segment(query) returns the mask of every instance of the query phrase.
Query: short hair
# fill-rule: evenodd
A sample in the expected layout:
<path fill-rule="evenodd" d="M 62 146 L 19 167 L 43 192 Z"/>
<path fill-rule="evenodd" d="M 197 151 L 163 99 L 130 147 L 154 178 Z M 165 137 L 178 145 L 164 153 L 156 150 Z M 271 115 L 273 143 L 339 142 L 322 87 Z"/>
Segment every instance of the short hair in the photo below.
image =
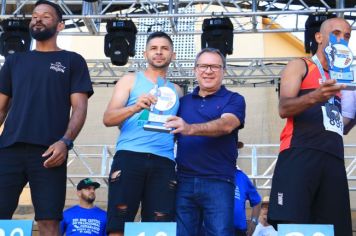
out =
<path fill-rule="evenodd" d="M 55 3 L 47 0 L 39 0 L 35 3 L 35 7 L 37 7 L 39 5 L 45 4 L 51 6 L 55 11 L 57 15 L 59 22 L 62 22 L 63 20 L 63 14 L 61 9 L 58 4 Z"/>
<path fill-rule="evenodd" d="M 154 32 L 149 35 L 146 41 L 146 47 L 150 41 L 155 38 L 163 38 L 167 39 L 170 43 L 173 49 L 173 42 L 169 35 L 161 31 L 156 31 L 158 32 Z"/>
<path fill-rule="evenodd" d="M 198 66 L 197 65 L 197 63 L 200 57 L 203 53 L 214 53 L 220 56 L 222 60 L 223 64 L 223 67 L 225 70 L 226 66 L 226 60 L 225 56 L 221 53 L 219 49 L 214 48 L 210 48 L 208 47 L 203 49 L 196 55 L 196 56 L 194 64 L 194 67 Z"/>

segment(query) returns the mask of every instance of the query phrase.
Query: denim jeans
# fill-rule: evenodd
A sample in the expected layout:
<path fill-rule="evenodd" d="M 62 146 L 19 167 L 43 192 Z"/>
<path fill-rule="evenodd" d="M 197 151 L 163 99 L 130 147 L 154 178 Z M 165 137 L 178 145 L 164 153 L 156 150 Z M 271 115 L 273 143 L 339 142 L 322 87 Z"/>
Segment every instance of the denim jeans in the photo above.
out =
<path fill-rule="evenodd" d="M 234 235 L 233 215 L 234 205 L 234 191 L 235 187 L 233 183 L 227 181 L 215 179 L 192 177 L 179 177 L 178 180 L 176 200 L 177 233 L 177 236 L 199 236 L 203 221 L 205 229 L 206 236 L 230 236 Z"/>
<path fill-rule="evenodd" d="M 141 202 L 141 216 L 143 222 L 167 222 L 174 220 L 174 213 L 176 189 L 176 183 L 175 162 L 167 158 L 147 153 L 142 153 L 120 150 L 115 154 L 110 173 L 109 182 L 108 215 L 107 232 L 124 232 L 125 222 L 133 222 Z M 117 207 L 119 206 L 125 206 L 124 209 Z"/>

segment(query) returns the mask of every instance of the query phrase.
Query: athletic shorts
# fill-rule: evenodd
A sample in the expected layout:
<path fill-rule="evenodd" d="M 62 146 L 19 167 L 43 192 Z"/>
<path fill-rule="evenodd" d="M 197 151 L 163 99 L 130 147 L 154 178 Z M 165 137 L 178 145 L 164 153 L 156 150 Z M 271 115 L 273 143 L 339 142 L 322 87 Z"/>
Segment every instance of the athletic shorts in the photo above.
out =
<path fill-rule="evenodd" d="M 141 202 L 141 216 L 143 222 L 173 221 L 175 216 L 175 205 L 176 183 L 175 162 L 167 158 L 148 153 L 141 153 L 121 150 L 116 152 L 112 165 L 109 178 L 108 222 L 107 225 L 107 232 L 123 232 L 124 228 L 125 222 L 133 222 Z"/>
<path fill-rule="evenodd" d="M 334 224 L 335 236 L 351 236 L 351 217 L 348 185 L 344 163 L 344 160 L 327 153 L 312 149 L 304 148 L 290 148 L 280 153 L 273 176 L 268 215 L 268 222 L 276 228 L 278 223 L 294 223 L 305 224 L 309 223 L 318 224 Z"/>
<path fill-rule="evenodd" d="M 47 147 L 36 145 L 21 143 L 17 143 L 8 147 L 0 148 L 0 219 L 11 219 L 14 212 L 17 208 L 19 197 L 25 185 L 29 183 L 31 192 L 31 196 L 35 212 L 35 220 L 61 220 L 65 201 L 66 187 L 66 161 L 61 166 L 52 168 L 46 168 L 42 165 L 46 159 L 41 156 L 47 149 Z"/>

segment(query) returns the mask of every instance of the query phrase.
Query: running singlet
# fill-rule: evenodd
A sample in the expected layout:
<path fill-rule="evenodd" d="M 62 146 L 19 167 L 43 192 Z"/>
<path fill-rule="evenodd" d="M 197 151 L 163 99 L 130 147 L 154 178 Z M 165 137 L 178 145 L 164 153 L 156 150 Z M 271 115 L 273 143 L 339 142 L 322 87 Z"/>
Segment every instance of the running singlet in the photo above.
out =
<path fill-rule="evenodd" d="M 326 120 L 327 117 L 325 113 L 325 104 L 329 102 L 327 100 L 326 102 L 318 103 L 299 114 L 293 117 L 288 117 L 286 125 L 283 130 L 280 137 L 281 141 L 280 152 L 293 147 L 300 147 L 316 149 L 329 153 L 343 159 L 344 156 L 343 141 L 342 135 L 327 128 L 326 123 L 336 128 L 342 126 L 342 117 L 340 117 L 340 121 L 330 120 Z M 307 67 L 307 71 L 302 83 L 298 96 L 301 96 L 317 89 L 322 81 L 322 77 L 316 65 L 310 59 L 303 58 Z M 340 94 L 334 97 L 334 104 L 341 112 L 341 103 Z M 327 79 L 330 79 L 328 72 L 324 71 Z"/>

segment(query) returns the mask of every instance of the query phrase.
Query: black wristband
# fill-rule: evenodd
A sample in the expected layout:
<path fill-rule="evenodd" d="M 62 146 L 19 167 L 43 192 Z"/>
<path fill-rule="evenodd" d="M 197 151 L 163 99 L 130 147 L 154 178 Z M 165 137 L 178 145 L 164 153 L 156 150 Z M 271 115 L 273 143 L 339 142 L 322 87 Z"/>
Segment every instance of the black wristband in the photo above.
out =
<path fill-rule="evenodd" d="M 73 147 L 73 141 L 67 138 L 63 137 L 59 140 L 62 141 L 66 146 L 68 151 L 72 149 Z"/>

